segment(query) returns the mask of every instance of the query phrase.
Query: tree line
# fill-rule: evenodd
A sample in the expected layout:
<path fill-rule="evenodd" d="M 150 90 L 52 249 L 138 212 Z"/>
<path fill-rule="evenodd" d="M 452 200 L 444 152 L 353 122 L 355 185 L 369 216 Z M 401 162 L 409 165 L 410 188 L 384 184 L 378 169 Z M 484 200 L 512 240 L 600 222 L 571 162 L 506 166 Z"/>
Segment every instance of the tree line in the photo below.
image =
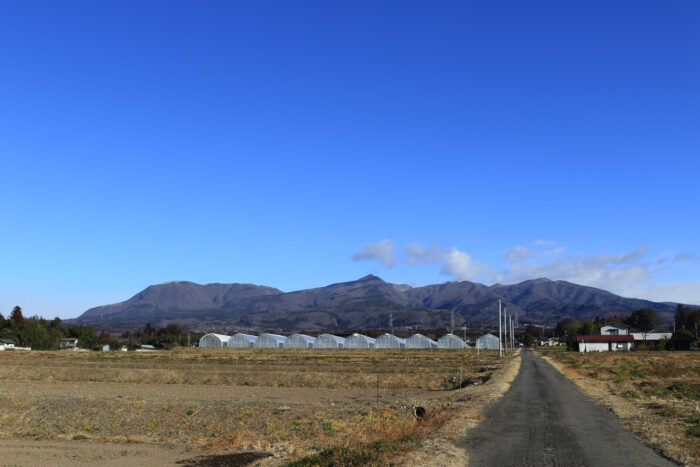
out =
<path fill-rule="evenodd" d="M 21 307 L 15 306 L 7 318 L 0 312 L 0 339 L 11 339 L 17 345 L 23 347 L 29 347 L 35 350 L 54 350 L 59 349 L 60 341 L 67 338 L 78 338 L 78 347 L 86 349 L 96 349 L 108 344 L 111 349 L 118 349 L 124 345 L 131 350 L 142 345 L 151 345 L 155 347 L 168 349 L 178 345 L 187 346 L 191 342 L 197 342 L 202 333 L 189 334 L 185 328 L 177 324 L 170 324 L 162 328 L 156 328 L 149 323 L 142 329 L 131 332 L 127 331 L 120 334 L 114 334 L 104 331 L 97 333 L 93 327 L 77 323 L 65 324 L 57 317 L 52 320 L 47 320 L 38 316 L 24 317 Z"/>

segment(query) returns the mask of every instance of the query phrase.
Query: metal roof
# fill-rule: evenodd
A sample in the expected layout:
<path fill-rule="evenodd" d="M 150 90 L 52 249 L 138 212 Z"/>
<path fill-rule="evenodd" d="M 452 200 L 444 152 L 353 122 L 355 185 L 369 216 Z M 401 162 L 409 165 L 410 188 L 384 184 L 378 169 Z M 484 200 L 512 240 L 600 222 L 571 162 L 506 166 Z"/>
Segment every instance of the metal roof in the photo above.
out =
<path fill-rule="evenodd" d="M 582 343 L 597 343 L 620 342 L 634 342 L 634 337 L 631 335 L 577 335 L 577 342 Z"/>

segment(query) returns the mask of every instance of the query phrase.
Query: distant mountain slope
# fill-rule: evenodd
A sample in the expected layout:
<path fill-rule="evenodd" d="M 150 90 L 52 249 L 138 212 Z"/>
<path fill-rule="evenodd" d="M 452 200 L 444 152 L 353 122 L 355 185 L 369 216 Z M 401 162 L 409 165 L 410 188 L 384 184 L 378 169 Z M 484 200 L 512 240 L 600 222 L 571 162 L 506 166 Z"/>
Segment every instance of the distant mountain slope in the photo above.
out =
<path fill-rule="evenodd" d="M 563 319 L 604 317 L 624 314 L 643 307 L 653 308 L 664 318 L 670 319 L 676 305 L 622 297 L 603 290 L 562 281 L 535 279 L 511 285 L 498 284 L 490 286 L 468 281 L 456 281 L 421 287 L 414 287 L 388 283 L 372 274 L 358 280 L 334 284 L 329 286 L 286 293 L 273 288 L 248 284 L 213 284 L 201 285 L 190 282 L 170 282 L 149 287 L 125 302 L 93 308 L 82 314 L 75 321 L 111 330 L 132 329 L 150 323 L 159 326 L 174 322 L 185 324 L 194 330 L 236 330 L 289 332 L 294 331 L 318 331 L 338 329 L 382 329 L 390 326 L 422 328 L 448 326 L 454 311 L 456 325 L 476 326 L 495 323 L 498 298 L 502 300 L 511 315 L 518 315 L 520 323 L 531 322 L 550 326 Z"/>

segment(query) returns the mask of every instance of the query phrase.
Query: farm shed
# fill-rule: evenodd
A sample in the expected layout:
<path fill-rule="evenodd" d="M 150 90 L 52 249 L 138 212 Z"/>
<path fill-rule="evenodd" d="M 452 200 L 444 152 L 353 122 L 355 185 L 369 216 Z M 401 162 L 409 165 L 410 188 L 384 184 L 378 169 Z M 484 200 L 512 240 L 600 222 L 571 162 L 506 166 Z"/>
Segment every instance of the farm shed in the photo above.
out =
<path fill-rule="evenodd" d="M 284 345 L 285 348 L 312 348 L 316 338 L 307 335 L 301 334 L 292 334 L 286 338 Z"/>
<path fill-rule="evenodd" d="M 421 334 L 414 334 L 406 340 L 406 348 L 418 349 L 422 349 L 437 348 L 437 342 Z"/>
<path fill-rule="evenodd" d="M 367 336 L 355 333 L 345 339 L 345 348 L 368 349 L 375 348 L 376 340 Z"/>
<path fill-rule="evenodd" d="M 230 337 L 226 335 L 211 333 L 205 335 L 200 339 L 199 343 L 199 347 L 206 348 L 217 348 L 228 347 Z"/>
<path fill-rule="evenodd" d="M 255 342 L 255 348 L 282 348 L 286 340 L 286 337 L 281 335 L 266 333 L 264 333 L 259 336 Z"/>
<path fill-rule="evenodd" d="M 386 333 L 376 339 L 375 348 L 379 349 L 396 348 L 406 348 L 406 340 L 395 336 L 391 334 Z"/>
<path fill-rule="evenodd" d="M 250 348 L 254 347 L 258 336 L 256 336 L 240 333 L 232 335 L 229 341 L 229 347 L 234 348 Z"/>
<path fill-rule="evenodd" d="M 329 334 L 321 334 L 316 340 L 313 345 L 314 348 L 344 348 L 345 344 L 345 340 L 344 338 Z"/>
<path fill-rule="evenodd" d="M 634 342 L 634 337 L 631 335 L 578 335 L 577 338 L 579 352 L 593 352 L 616 351 L 629 351 L 632 349 Z"/>
<path fill-rule="evenodd" d="M 453 334 L 447 334 L 438 339 L 437 343 L 438 348 L 447 349 L 464 349 L 469 347 L 460 337 Z"/>
<path fill-rule="evenodd" d="M 491 334 L 486 334 L 479 337 L 476 341 L 476 346 L 478 349 L 499 350 L 500 346 L 499 338 Z"/>

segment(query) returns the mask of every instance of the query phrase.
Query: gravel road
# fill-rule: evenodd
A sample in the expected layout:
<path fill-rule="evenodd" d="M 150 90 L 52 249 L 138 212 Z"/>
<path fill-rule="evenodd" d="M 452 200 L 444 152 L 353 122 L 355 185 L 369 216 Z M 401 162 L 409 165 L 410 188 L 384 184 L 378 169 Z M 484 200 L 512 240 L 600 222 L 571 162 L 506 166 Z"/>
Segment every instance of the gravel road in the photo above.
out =
<path fill-rule="evenodd" d="M 579 391 L 572 383 L 548 363 L 528 350 L 523 350 L 519 374 L 504 397 L 486 412 L 485 421 L 472 431 L 462 446 L 469 452 L 469 466 L 670 466 L 674 464 L 664 459 L 651 449 L 643 445 L 624 429 L 615 416 Z"/>

